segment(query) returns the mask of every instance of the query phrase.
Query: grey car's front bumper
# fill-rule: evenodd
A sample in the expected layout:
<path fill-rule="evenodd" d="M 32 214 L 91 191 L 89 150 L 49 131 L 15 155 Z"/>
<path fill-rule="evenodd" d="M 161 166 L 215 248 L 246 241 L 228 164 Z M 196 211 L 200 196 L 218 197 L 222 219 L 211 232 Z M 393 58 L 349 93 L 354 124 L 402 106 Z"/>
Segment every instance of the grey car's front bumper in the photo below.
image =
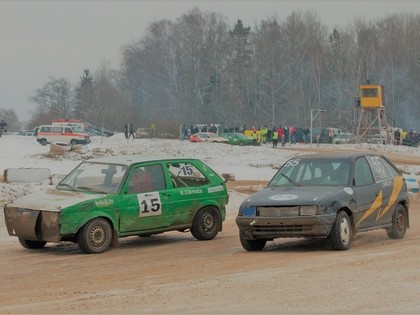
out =
<path fill-rule="evenodd" d="M 284 237 L 302 237 L 321 238 L 326 237 L 329 235 L 336 218 L 336 214 L 312 216 L 278 217 L 242 217 L 238 216 L 236 219 L 236 224 L 246 239 L 272 239 Z"/>

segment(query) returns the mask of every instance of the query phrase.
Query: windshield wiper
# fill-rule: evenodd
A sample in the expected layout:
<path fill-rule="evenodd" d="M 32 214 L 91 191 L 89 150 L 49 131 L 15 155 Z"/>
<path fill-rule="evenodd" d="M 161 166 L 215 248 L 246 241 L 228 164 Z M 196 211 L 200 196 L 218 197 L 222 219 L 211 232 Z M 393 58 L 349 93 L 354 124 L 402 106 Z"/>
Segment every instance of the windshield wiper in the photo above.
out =
<path fill-rule="evenodd" d="M 108 192 L 106 192 L 99 190 L 96 189 L 91 187 L 82 186 L 78 186 L 77 189 L 80 190 L 85 190 L 93 192 L 104 193 L 106 194 Z"/>
<path fill-rule="evenodd" d="M 301 186 L 301 185 L 297 183 L 288 176 L 283 173 L 281 173 L 279 174 L 286 178 L 289 182 L 296 186 Z"/>
<path fill-rule="evenodd" d="M 73 191 L 77 190 L 71 185 L 66 183 L 62 183 L 58 185 L 57 188 L 61 186 L 71 188 L 72 192 Z"/>

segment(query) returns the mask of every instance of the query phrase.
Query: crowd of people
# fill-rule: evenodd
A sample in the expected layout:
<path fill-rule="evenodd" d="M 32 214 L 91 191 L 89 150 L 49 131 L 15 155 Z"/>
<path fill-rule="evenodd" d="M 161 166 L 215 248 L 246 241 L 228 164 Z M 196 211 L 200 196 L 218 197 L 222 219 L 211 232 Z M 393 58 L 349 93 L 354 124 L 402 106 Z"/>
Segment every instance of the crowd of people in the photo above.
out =
<path fill-rule="evenodd" d="M 183 140 L 187 140 L 191 137 L 190 136 L 200 132 L 211 132 L 217 134 L 218 134 L 218 129 L 216 125 L 214 124 L 203 124 L 202 126 L 198 125 L 193 126 L 192 124 L 189 129 L 185 124 L 182 127 L 182 138 Z"/>
<path fill-rule="evenodd" d="M 271 130 L 265 126 L 258 130 L 253 126 L 251 136 L 252 140 L 252 144 L 255 146 L 261 143 L 265 144 L 268 143 L 272 143 L 273 148 L 277 148 L 279 141 L 283 147 L 287 141 L 291 144 L 296 144 L 297 139 L 296 138 L 296 129 L 294 126 L 286 127 L 278 126 L 280 127 L 274 126 Z M 308 143 L 310 139 L 310 131 L 307 127 L 302 130 L 303 143 Z"/>

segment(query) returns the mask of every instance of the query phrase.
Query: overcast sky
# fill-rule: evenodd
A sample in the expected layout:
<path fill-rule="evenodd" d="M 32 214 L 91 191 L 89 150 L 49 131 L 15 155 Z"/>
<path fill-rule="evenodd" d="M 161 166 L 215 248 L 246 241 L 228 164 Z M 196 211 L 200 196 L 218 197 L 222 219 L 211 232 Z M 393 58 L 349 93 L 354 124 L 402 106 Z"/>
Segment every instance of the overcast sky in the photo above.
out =
<path fill-rule="evenodd" d="M 0 0 L 0 109 L 14 109 L 22 122 L 28 120 L 31 112 L 35 109 L 35 104 L 27 100 L 31 96 L 48 81 L 50 76 L 67 79 L 73 84 L 77 84 L 83 70 L 89 68 L 93 73 L 104 61 L 118 69 L 120 61 L 120 48 L 124 45 L 141 38 L 150 23 L 164 18 L 173 20 L 195 7 L 208 12 L 217 12 L 227 17 L 232 27 L 239 18 L 243 21 L 244 25 L 253 27 L 255 23 L 273 15 L 283 18 L 288 16 L 294 11 L 304 11 L 314 9 L 322 22 L 330 28 L 344 26 L 352 21 L 356 17 L 364 17 L 368 19 L 381 18 L 394 13 L 410 12 L 416 14 L 420 14 L 420 1 L 385 1 L 353 0 L 307 1 L 301 0 L 279 1 L 217 1 L 158 1 L 57 1 L 8 1 Z"/>

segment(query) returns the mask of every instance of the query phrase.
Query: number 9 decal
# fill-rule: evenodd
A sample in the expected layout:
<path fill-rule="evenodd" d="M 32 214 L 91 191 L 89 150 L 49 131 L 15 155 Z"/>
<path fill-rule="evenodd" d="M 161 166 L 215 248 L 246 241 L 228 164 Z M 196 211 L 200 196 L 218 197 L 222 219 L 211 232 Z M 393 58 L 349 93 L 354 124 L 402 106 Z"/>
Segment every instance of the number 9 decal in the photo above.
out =
<path fill-rule="evenodd" d="M 157 192 L 151 192 L 147 193 L 139 194 L 137 196 L 139 204 L 139 216 L 142 217 L 161 215 L 162 205 L 159 193 Z"/>

